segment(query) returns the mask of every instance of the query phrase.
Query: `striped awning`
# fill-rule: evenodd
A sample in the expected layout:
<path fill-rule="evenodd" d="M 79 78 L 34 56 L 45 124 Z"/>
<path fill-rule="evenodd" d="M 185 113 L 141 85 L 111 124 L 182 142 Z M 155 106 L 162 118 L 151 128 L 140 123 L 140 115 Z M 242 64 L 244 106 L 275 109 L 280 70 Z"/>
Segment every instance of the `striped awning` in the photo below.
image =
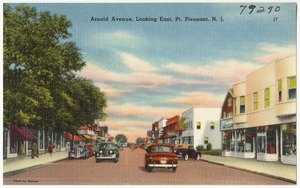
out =
<path fill-rule="evenodd" d="M 37 139 L 35 135 L 33 135 L 33 133 L 29 130 L 27 126 L 21 125 L 12 124 L 10 127 L 10 138 L 11 140 L 20 141 L 36 141 Z"/>

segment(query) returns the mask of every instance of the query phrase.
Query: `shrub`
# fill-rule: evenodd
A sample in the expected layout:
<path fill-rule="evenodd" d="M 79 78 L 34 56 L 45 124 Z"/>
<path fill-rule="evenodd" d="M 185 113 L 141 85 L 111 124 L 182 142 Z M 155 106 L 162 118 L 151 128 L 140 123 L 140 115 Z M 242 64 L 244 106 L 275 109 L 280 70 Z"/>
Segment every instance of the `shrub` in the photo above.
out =
<path fill-rule="evenodd" d="M 208 143 L 206 149 L 208 150 L 212 150 L 212 144 L 210 143 Z"/>
<path fill-rule="evenodd" d="M 222 156 L 222 150 L 220 149 L 216 150 L 205 150 L 201 153 L 208 155 Z"/>
<path fill-rule="evenodd" d="M 202 145 L 198 145 L 196 148 L 197 151 L 203 151 L 204 150 L 204 146 Z"/>

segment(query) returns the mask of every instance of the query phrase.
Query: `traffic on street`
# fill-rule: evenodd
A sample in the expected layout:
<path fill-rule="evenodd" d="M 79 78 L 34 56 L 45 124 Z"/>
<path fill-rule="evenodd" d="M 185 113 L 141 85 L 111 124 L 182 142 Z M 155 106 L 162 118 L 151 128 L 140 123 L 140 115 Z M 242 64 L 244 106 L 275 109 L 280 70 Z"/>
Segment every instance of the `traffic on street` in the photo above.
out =
<path fill-rule="evenodd" d="M 112 160 L 103 160 L 96 162 L 95 157 L 83 158 L 67 158 L 61 161 L 25 170 L 20 173 L 16 173 L 4 178 L 4 185 L 287 185 L 293 183 L 270 177 L 224 166 L 211 163 L 201 160 L 192 159 L 190 160 L 178 159 L 178 164 L 176 172 L 169 168 L 153 168 L 150 174 L 145 167 L 145 157 L 146 151 L 140 148 L 133 150 L 131 148 L 125 147 L 119 154 L 119 160 L 117 163 Z"/>

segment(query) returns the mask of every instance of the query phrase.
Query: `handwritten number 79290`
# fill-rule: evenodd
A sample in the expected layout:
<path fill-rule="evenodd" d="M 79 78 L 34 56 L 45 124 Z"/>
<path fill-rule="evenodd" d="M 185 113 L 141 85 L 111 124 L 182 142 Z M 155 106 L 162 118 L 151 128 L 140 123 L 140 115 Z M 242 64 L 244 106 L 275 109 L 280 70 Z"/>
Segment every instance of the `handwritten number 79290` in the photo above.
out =
<path fill-rule="evenodd" d="M 263 13 L 267 12 L 269 14 L 272 12 L 279 12 L 280 10 L 280 6 L 270 6 L 266 7 L 262 6 L 257 7 L 256 5 L 249 5 L 251 6 L 244 5 L 240 5 L 241 10 L 240 15 L 244 13 L 245 12 L 247 13 L 247 11 L 245 11 L 247 7 L 248 7 L 249 11 L 248 14 L 252 14 L 254 12 L 259 13 Z"/>

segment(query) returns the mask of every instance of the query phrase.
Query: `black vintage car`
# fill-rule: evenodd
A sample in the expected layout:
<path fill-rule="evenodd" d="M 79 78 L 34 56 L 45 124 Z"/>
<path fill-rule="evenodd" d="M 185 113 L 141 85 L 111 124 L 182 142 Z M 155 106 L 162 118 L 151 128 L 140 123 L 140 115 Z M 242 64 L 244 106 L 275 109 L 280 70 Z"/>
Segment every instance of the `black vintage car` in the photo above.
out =
<path fill-rule="evenodd" d="M 96 153 L 95 151 L 95 159 L 96 163 L 98 163 L 102 160 L 113 160 L 114 162 L 118 162 L 119 158 L 119 153 L 118 148 L 114 143 L 108 142 L 102 142 L 104 143 L 100 143 L 98 147 L 99 147 L 99 149 Z"/>
<path fill-rule="evenodd" d="M 174 151 L 177 157 L 177 158 L 187 160 L 189 160 L 189 158 L 193 158 L 197 160 L 200 160 L 201 156 L 202 158 L 202 153 L 195 150 L 193 146 L 194 145 L 186 144 L 179 144 L 175 146 Z"/>

